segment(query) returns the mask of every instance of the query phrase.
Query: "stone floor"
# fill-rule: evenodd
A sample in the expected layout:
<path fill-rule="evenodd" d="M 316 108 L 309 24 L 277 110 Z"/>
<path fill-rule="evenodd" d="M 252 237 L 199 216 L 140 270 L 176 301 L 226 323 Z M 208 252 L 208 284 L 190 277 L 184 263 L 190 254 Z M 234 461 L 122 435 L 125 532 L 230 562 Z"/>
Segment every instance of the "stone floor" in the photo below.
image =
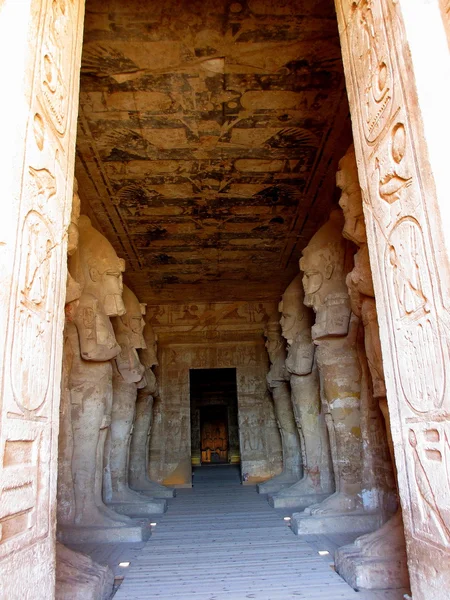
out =
<path fill-rule="evenodd" d="M 118 544 L 88 545 L 76 548 L 89 554 L 100 563 L 110 565 L 116 577 L 116 591 L 113 600 L 247 600 L 288 600 L 292 599 L 317 600 L 402 600 L 406 590 L 367 592 L 355 592 L 335 572 L 333 566 L 333 553 L 337 546 L 353 541 L 350 536 L 310 536 L 306 539 L 294 536 L 283 516 L 289 515 L 289 511 L 276 511 L 270 508 L 265 497 L 257 494 L 253 486 L 240 486 L 238 469 L 233 467 L 220 466 L 195 469 L 193 489 L 178 490 L 177 498 L 171 501 L 168 514 L 155 517 L 156 526 L 149 542 L 141 544 Z M 319 556 L 318 550 L 329 551 L 329 555 Z M 129 567 L 120 567 L 119 562 L 131 562 Z"/>

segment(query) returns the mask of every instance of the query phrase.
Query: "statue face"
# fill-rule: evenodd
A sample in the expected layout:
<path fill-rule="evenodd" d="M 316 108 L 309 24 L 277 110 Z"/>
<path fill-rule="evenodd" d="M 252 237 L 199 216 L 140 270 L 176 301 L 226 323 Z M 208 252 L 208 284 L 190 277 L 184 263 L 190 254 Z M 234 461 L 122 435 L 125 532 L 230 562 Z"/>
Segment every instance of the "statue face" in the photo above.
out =
<path fill-rule="evenodd" d="M 307 248 L 303 252 L 303 256 L 300 260 L 300 268 L 303 272 L 303 277 L 302 281 L 305 293 L 304 301 L 305 305 L 312 308 L 317 312 L 320 308 L 324 301 L 326 292 L 324 289 L 324 284 L 327 280 L 326 275 L 329 270 L 322 252 Z"/>
<path fill-rule="evenodd" d="M 282 336 L 286 339 L 288 345 L 292 344 L 297 337 L 302 331 L 311 327 L 309 316 L 303 300 L 304 295 L 302 286 L 301 275 L 299 274 L 286 289 L 283 295 L 282 300 L 279 304 L 279 311 L 281 315 L 280 323 Z"/>
<path fill-rule="evenodd" d="M 282 335 L 286 340 L 288 344 L 292 343 L 294 339 L 297 328 L 298 322 L 298 316 L 295 311 L 295 307 L 290 303 L 286 300 L 279 303 L 279 310 L 282 315 L 280 321 Z"/>
<path fill-rule="evenodd" d="M 337 187 L 341 188 L 341 195 L 339 203 L 343 211 L 345 220 L 342 234 L 345 238 L 350 240 L 359 245 L 366 243 L 366 234 L 362 202 L 362 196 L 358 176 L 356 158 L 352 146 L 339 163 L 339 169 L 336 175 L 336 181 Z"/>
<path fill-rule="evenodd" d="M 125 263 L 123 259 L 119 259 L 113 247 L 105 237 L 92 226 L 88 217 L 81 215 L 79 219 L 79 245 L 78 250 L 71 259 L 71 272 L 76 279 L 84 282 L 84 292 L 92 295 L 99 300 L 105 313 L 109 316 L 121 316 L 126 312 L 122 297 L 123 288 L 122 275 L 125 269 Z"/>
<path fill-rule="evenodd" d="M 146 345 L 144 350 L 140 350 L 140 355 L 142 363 L 148 368 L 158 365 L 157 352 L 157 337 L 152 328 L 150 324 L 146 323 L 144 327 L 143 333 Z"/>
<path fill-rule="evenodd" d="M 350 306 L 346 278 L 348 255 L 348 243 L 342 236 L 343 215 L 341 211 L 332 211 L 329 219 L 313 237 L 303 252 L 303 256 L 300 261 L 300 268 L 304 271 L 303 284 L 305 292 L 304 304 L 313 308 L 316 314 L 316 321 L 312 331 L 313 339 L 316 340 L 324 337 L 346 335 L 350 317 Z"/>
<path fill-rule="evenodd" d="M 375 296 L 373 285 L 373 282 L 367 245 L 363 245 L 355 255 L 354 260 L 355 265 L 351 272 L 347 275 L 347 284 L 349 288 L 356 290 L 361 294 L 371 297 Z"/>
<path fill-rule="evenodd" d="M 91 279 L 96 283 L 102 299 L 105 312 L 109 316 L 122 316 L 126 311 L 122 297 L 123 289 L 122 270 L 120 266 L 117 268 L 107 268 L 104 272 L 100 273 L 91 269 Z"/>
<path fill-rule="evenodd" d="M 295 341 L 289 348 L 286 363 L 286 368 L 289 373 L 297 375 L 306 375 L 312 372 L 315 348 L 311 337 L 311 333 L 309 330 L 305 330 Z"/>
<path fill-rule="evenodd" d="M 339 202 L 344 214 L 345 222 L 342 234 L 346 238 L 358 245 L 360 245 L 366 242 L 366 234 L 364 218 L 362 204 L 361 193 L 358 186 L 358 190 L 343 189 L 341 195 Z"/>
<path fill-rule="evenodd" d="M 124 286 L 123 293 L 123 299 L 126 311 L 125 315 L 121 317 L 122 322 L 128 330 L 128 336 L 130 340 L 131 347 L 138 349 L 146 349 L 146 343 L 143 334 L 145 323 L 142 317 L 143 309 L 145 315 L 145 309 L 131 290 L 126 286 Z"/>

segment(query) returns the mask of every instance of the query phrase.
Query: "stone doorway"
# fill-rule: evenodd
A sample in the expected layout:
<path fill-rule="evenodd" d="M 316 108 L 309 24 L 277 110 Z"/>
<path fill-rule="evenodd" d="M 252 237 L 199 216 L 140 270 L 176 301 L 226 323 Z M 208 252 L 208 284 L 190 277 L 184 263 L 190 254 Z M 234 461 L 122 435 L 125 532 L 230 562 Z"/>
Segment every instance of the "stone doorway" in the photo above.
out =
<path fill-rule="evenodd" d="M 211 369 L 190 369 L 190 376 L 191 442 L 191 461 L 193 466 L 215 464 L 240 463 L 237 393 L 236 368 Z"/>

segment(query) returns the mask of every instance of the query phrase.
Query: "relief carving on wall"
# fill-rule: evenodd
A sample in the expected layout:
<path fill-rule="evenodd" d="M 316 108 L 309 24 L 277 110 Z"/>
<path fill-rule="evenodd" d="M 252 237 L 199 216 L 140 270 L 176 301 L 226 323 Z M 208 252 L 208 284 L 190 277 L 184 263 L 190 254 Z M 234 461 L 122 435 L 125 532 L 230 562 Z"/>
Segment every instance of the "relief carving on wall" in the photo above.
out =
<path fill-rule="evenodd" d="M 71 177 L 73 172 L 72 115 L 75 100 L 71 95 L 76 63 L 80 60 L 79 5 L 65 0 L 47 0 L 33 5 L 31 26 L 36 33 L 36 55 L 31 62 L 37 65 L 29 81 L 30 100 L 18 205 L 18 233 L 12 272 L 8 275 L 12 283 L 9 322 L 5 347 L 5 372 L 1 429 L 2 463 L 2 480 L 0 488 L 0 556 L 20 551 L 49 535 L 54 501 L 51 470 L 56 471 L 55 429 L 58 418 L 54 405 L 57 400 L 61 367 L 61 340 L 56 335 L 59 326 L 62 332 L 65 286 L 62 279 L 66 253 L 63 241 L 70 217 Z"/>
<path fill-rule="evenodd" d="M 438 267 L 442 237 L 438 226 L 430 164 L 424 148 L 411 60 L 405 40 L 400 3 L 383 0 L 360 0 L 345 12 L 341 5 L 341 21 L 345 19 L 347 27 L 341 38 L 345 65 L 348 77 L 360 176 L 383 347 L 389 403 L 392 420 L 407 536 L 447 550 L 449 546 L 450 509 L 448 484 L 450 467 L 449 438 L 449 395 L 447 383 L 450 341 L 449 316 L 444 304 Z M 411 554 L 418 565 L 425 550 L 421 544 L 411 543 Z"/>

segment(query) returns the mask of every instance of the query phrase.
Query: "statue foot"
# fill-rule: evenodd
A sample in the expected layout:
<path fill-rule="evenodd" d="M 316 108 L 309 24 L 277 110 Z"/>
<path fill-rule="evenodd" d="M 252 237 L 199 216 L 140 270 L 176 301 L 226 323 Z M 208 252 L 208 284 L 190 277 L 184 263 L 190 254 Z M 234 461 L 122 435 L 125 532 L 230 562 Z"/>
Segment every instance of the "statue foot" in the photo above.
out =
<path fill-rule="evenodd" d="M 266 493 L 277 492 L 281 489 L 292 484 L 295 480 L 295 475 L 288 471 L 283 471 L 283 472 L 266 481 L 261 483 L 257 485 L 258 492 L 263 494 Z"/>
<path fill-rule="evenodd" d="M 123 488 L 119 491 L 113 492 L 110 500 L 108 501 L 111 503 L 131 503 L 135 504 L 144 503 L 148 502 L 149 498 L 129 488 Z"/>
<path fill-rule="evenodd" d="M 118 513 L 104 504 L 103 504 L 97 508 L 108 518 L 113 520 L 119 523 L 123 523 L 125 524 L 132 525 L 132 523 L 131 519 L 127 516 L 118 514 Z"/>
<path fill-rule="evenodd" d="M 322 494 L 327 492 L 314 485 L 310 477 L 306 476 L 300 480 L 292 485 L 286 488 L 281 490 L 277 493 L 277 497 L 287 497 L 295 495 L 302 496 L 317 494 Z"/>
<path fill-rule="evenodd" d="M 396 514 L 381 527 L 372 533 L 357 538 L 354 543 L 361 551 L 365 556 L 376 557 L 383 557 L 395 555 L 399 555 L 406 552 L 406 546 L 404 534 L 402 515 L 399 509 Z"/>
<path fill-rule="evenodd" d="M 347 513 L 362 509 L 362 504 L 360 496 L 357 494 L 347 494 L 340 492 L 336 492 L 327 498 L 319 504 L 315 504 L 305 509 L 305 514 L 316 515 L 324 515 L 332 513 Z"/>
<path fill-rule="evenodd" d="M 88 508 L 84 507 L 84 512 L 75 516 L 75 526 L 87 527 L 110 528 L 125 527 L 126 523 L 106 515 L 106 514 L 95 505 Z M 131 519 L 128 520 L 131 524 Z"/>
<path fill-rule="evenodd" d="M 134 491 L 140 492 L 149 493 L 156 498 L 171 498 L 175 497 L 175 490 L 147 479 L 143 479 L 130 483 L 130 488 Z"/>

